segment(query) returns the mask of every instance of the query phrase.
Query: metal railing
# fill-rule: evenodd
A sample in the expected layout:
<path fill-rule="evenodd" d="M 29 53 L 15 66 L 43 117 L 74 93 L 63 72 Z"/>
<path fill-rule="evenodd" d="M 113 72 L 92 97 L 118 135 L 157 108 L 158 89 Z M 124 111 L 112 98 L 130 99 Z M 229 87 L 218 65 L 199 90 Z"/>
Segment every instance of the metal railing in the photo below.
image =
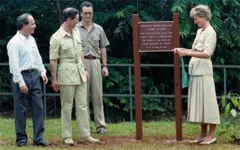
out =
<path fill-rule="evenodd" d="M 128 68 L 129 84 L 129 94 L 103 94 L 103 97 L 125 97 L 129 98 L 130 104 L 129 103 L 130 113 L 130 121 L 134 120 L 133 119 L 133 99 L 135 96 L 132 92 L 132 85 L 132 68 L 135 66 L 132 64 L 108 64 L 109 67 L 126 67 Z M 223 69 L 223 75 L 224 81 L 223 86 L 224 84 L 223 90 L 223 94 L 226 95 L 227 95 L 227 69 L 240 69 L 240 66 L 236 65 L 213 65 L 213 68 L 218 68 Z M 46 90 L 46 85 L 44 85 L 43 88 L 43 95 L 44 111 L 44 115 L 46 118 L 47 114 L 47 107 L 46 102 L 47 96 L 60 96 L 60 94 L 58 93 L 47 93 Z M 172 68 L 175 66 L 172 64 L 141 64 L 141 67 L 165 67 Z M 151 95 L 143 94 L 142 97 L 145 98 L 174 98 L 175 95 Z M 12 93 L 10 92 L 0 92 L 0 96 L 5 95 L 12 95 Z M 8 66 L 8 63 L 0 63 L 0 67 L 3 66 Z M 223 96 L 220 95 L 217 95 L 218 100 L 219 99 Z M 187 98 L 187 95 L 182 95 L 182 98 Z M 45 66 L 49 66 L 49 64 L 45 64 Z M 184 67 L 188 67 L 188 65 L 184 65 Z"/>

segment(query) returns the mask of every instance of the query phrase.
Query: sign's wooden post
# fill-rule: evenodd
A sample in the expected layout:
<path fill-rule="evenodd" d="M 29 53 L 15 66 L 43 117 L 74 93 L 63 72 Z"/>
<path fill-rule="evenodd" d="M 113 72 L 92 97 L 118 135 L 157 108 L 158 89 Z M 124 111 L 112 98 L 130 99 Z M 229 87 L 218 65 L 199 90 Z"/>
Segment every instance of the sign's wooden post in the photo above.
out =
<path fill-rule="evenodd" d="M 176 55 L 178 54 L 174 54 L 174 75 L 175 99 L 175 104 L 176 128 L 176 139 L 177 141 L 181 141 L 182 139 L 182 111 L 181 106 L 182 108 L 181 90 L 181 86 L 180 69 L 180 61 L 179 56 Z M 176 48 L 180 47 L 179 40 L 179 14 L 174 14 L 173 17 L 173 47 Z"/>
<path fill-rule="evenodd" d="M 141 80 L 140 75 L 141 77 L 140 59 L 139 46 L 139 16 L 138 14 L 134 14 L 133 17 L 133 42 L 134 60 L 134 75 L 135 93 L 135 108 L 136 126 L 136 138 L 137 140 L 141 140 L 143 135 L 142 134 L 142 107 L 141 90 Z"/>
<path fill-rule="evenodd" d="M 179 41 L 179 14 L 173 14 L 173 21 L 168 21 L 146 22 L 139 22 L 139 15 L 134 13 L 133 18 L 133 40 L 134 62 L 134 78 L 135 90 L 136 122 L 136 139 L 141 140 L 143 136 L 142 129 L 142 110 L 141 87 L 141 79 L 140 56 L 140 52 L 173 52 L 173 48 L 176 48 L 180 46 Z M 181 89 L 180 66 L 180 60 L 178 56 L 174 53 L 174 75 L 175 99 L 176 121 L 176 140 L 181 141 L 182 139 L 182 128 L 181 107 L 182 103 L 181 96 Z"/>

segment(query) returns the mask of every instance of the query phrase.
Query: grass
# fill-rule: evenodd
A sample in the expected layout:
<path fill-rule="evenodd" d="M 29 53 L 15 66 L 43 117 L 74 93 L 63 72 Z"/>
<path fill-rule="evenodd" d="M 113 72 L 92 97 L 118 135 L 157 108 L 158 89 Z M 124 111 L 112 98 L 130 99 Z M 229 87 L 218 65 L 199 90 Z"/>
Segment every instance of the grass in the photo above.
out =
<path fill-rule="evenodd" d="M 186 123 L 183 124 L 183 141 L 179 142 L 175 142 L 175 121 L 165 121 L 143 122 L 143 140 L 139 141 L 135 140 L 136 133 L 135 128 L 135 123 L 127 122 L 120 123 L 114 124 L 107 124 L 108 128 L 108 132 L 104 135 L 96 134 L 95 130 L 93 131 L 92 136 L 101 140 L 101 144 L 91 144 L 85 145 L 81 144 L 77 144 L 74 146 L 67 146 L 62 143 L 61 132 L 60 119 L 49 119 L 45 120 L 45 127 L 44 138 L 48 141 L 55 144 L 52 146 L 47 148 L 37 147 L 32 146 L 32 123 L 30 118 L 27 121 L 28 145 L 25 147 L 18 148 L 15 144 L 15 138 L 14 119 L 10 118 L 0 118 L 0 150 L 6 149 L 7 150 L 15 150 L 13 149 L 22 150 L 48 150 L 52 149 L 56 150 L 63 149 L 61 150 L 69 149 L 77 150 L 80 149 L 91 149 L 114 150 L 143 150 L 168 149 L 173 150 L 177 149 L 184 150 L 188 149 L 195 150 L 204 150 L 208 149 L 217 150 L 240 150 L 239 146 L 233 143 L 233 141 L 230 137 L 230 133 L 221 136 L 217 136 L 217 143 L 215 144 L 202 146 L 197 144 L 190 144 L 185 141 L 188 140 L 195 139 L 199 134 L 200 129 L 198 124 L 194 124 Z M 78 138 L 76 127 L 76 121 L 72 121 L 73 129 L 73 137 L 76 142 Z M 219 126 L 216 133 L 218 133 L 222 130 Z"/>

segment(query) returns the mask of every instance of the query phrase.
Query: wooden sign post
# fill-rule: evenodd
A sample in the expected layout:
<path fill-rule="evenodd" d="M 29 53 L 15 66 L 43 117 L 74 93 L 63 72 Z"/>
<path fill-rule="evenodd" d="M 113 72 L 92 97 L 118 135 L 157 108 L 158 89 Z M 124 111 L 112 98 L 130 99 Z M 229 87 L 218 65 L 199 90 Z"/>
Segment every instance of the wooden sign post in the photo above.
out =
<path fill-rule="evenodd" d="M 169 21 L 147 22 L 139 22 L 139 14 L 133 14 L 133 40 L 134 62 L 134 78 L 135 90 L 136 122 L 136 139 L 141 140 L 143 136 L 142 127 L 142 110 L 141 87 L 141 79 L 140 56 L 140 52 L 173 52 L 173 48 L 176 48 L 180 46 L 179 41 L 179 14 L 173 14 L 173 21 Z M 180 66 L 180 60 L 178 56 L 174 53 L 174 75 L 175 99 L 176 121 L 176 140 L 181 141 L 182 139 L 182 129 L 181 108 L 182 103 L 181 96 L 181 89 Z"/>

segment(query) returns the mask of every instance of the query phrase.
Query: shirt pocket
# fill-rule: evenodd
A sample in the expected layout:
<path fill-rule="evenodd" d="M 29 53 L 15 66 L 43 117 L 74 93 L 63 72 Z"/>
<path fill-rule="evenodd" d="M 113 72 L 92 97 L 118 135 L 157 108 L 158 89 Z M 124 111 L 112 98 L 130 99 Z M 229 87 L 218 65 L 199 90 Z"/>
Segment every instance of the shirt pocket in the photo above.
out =
<path fill-rule="evenodd" d="M 90 36 L 91 41 L 90 39 L 90 41 L 93 46 L 97 48 L 99 47 L 100 37 L 95 35 L 94 35 Z"/>
<path fill-rule="evenodd" d="M 61 48 L 60 55 L 62 58 L 69 57 L 74 57 L 73 53 L 74 55 L 74 49 L 72 45 L 62 45 Z"/>
<path fill-rule="evenodd" d="M 68 63 L 63 64 L 59 65 L 58 72 L 58 78 L 59 84 L 72 84 L 76 83 L 75 79 L 79 76 L 78 71 L 78 69 L 76 65 L 74 64 Z"/>

